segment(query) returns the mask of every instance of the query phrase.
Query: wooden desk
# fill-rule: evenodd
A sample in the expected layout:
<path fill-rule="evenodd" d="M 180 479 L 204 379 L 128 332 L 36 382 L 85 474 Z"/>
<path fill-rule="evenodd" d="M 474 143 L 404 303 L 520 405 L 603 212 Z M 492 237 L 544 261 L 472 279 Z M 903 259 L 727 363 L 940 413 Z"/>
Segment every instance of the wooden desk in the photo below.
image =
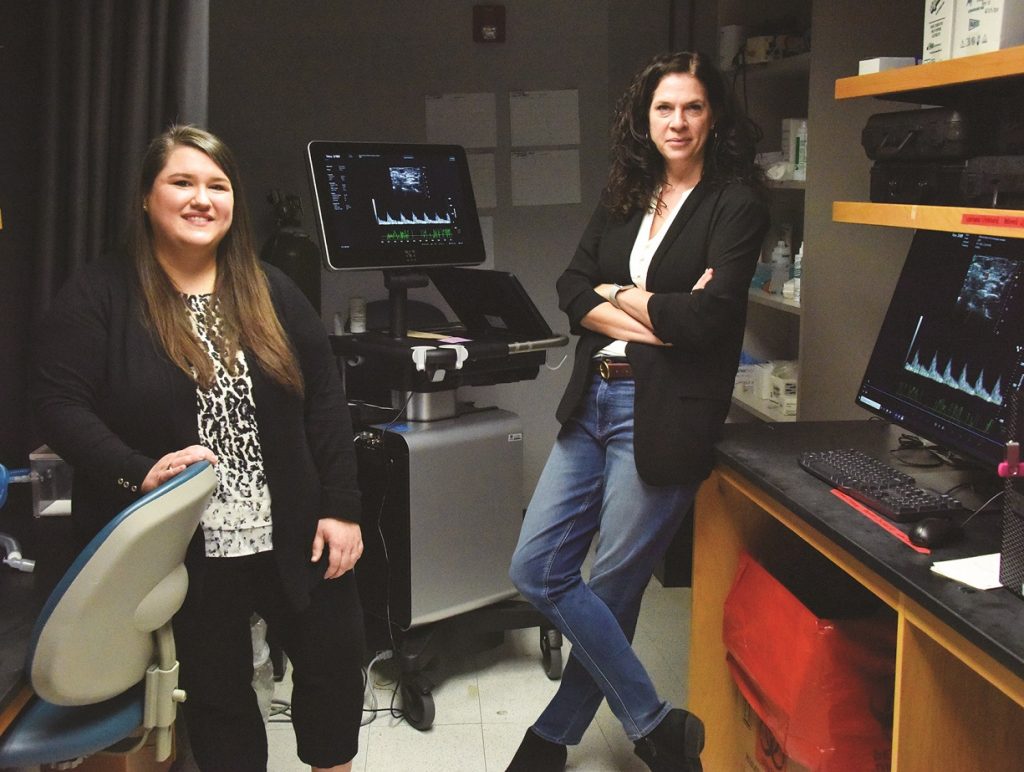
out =
<path fill-rule="evenodd" d="M 690 708 L 704 719 L 709 730 L 703 765 L 713 772 L 743 770 L 744 740 L 738 700 L 726 663 L 722 635 L 723 605 L 743 550 L 757 558 L 779 549 L 823 555 L 893 609 L 897 634 L 892 769 L 897 771 L 940 770 L 1020 770 L 1024 756 L 1024 601 L 1003 588 L 979 593 L 930 572 L 931 561 L 999 551 L 999 523 L 996 515 L 981 515 L 969 524 L 964 541 L 928 556 L 915 553 L 834 497 L 827 486 L 798 467 L 796 457 L 804 450 L 855 446 L 891 463 L 887 450 L 895 446 L 895 431 L 881 422 L 730 424 L 719 448 L 719 466 L 697 496 L 694 544 L 693 603 L 689 682 Z M 920 483 L 935 485 L 922 474 L 915 474 Z"/>

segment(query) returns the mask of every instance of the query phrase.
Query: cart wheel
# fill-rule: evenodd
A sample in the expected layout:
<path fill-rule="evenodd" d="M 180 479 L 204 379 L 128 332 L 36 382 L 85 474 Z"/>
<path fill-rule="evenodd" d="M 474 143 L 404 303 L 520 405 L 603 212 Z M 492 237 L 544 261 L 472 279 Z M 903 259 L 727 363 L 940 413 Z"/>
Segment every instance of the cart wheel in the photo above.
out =
<path fill-rule="evenodd" d="M 547 676 L 550 680 L 560 680 L 562 672 L 562 634 L 556 629 L 548 629 L 540 628 L 540 646 L 542 654 L 544 668 Z"/>
<path fill-rule="evenodd" d="M 429 682 L 422 678 L 414 675 L 407 679 L 403 678 L 400 684 L 400 690 L 402 702 L 402 712 L 407 722 L 414 728 L 420 731 L 426 731 L 432 726 L 435 716 L 435 706 Z"/>

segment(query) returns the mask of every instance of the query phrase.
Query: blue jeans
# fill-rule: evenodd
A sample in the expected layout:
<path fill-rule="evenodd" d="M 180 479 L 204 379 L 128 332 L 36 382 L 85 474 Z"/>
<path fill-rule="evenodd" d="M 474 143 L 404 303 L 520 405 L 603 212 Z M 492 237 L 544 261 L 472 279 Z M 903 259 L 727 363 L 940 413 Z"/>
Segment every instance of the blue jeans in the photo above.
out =
<path fill-rule="evenodd" d="M 643 593 L 653 572 L 692 503 L 698 484 L 660 487 L 643 483 L 636 470 L 633 448 L 634 381 L 630 379 L 606 381 L 595 375 L 582 406 L 560 431 L 526 513 L 509 574 L 519 591 L 571 641 L 572 649 L 557 692 L 532 729 L 543 738 L 564 745 L 578 744 L 604 697 L 634 742 L 657 726 L 672 707 L 658 697 L 654 685 L 631 647 Z M 585 582 L 580 570 L 595 535 L 599 538 L 589 580 Z"/>

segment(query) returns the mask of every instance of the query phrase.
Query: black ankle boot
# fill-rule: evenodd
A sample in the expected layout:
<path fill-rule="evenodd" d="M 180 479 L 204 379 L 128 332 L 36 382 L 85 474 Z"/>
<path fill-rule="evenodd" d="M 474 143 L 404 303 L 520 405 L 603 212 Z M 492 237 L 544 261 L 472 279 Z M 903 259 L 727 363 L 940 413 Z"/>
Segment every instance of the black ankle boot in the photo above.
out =
<path fill-rule="evenodd" d="M 528 729 L 513 759 L 505 772 L 560 772 L 564 771 L 567 755 L 567 746 L 551 742 L 541 737 Z"/>
<path fill-rule="evenodd" d="M 699 757 L 704 745 L 705 734 L 703 722 L 695 715 L 680 709 L 672 709 L 657 727 L 635 743 L 635 754 L 641 758 L 653 772 L 701 772 L 702 766 Z"/>

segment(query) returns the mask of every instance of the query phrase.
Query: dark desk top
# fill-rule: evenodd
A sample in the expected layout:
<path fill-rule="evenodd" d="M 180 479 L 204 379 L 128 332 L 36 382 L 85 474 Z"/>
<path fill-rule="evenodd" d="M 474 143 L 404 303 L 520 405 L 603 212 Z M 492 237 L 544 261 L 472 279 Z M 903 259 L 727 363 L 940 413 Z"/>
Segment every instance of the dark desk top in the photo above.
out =
<path fill-rule="evenodd" d="M 971 473 L 899 467 L 889 451 L 897 446 L 898 430 L 880 421 L 855 421 L 847 422 L 815 422 L 727 424 L 717 451 L 720 464 L 734 469 L 892 585 L 1019 676 L 1024 678 L 1024 601 L 1005 588 L 978 591 L 930 571 L 933 561 L 1000 552 L 1001 524 L 998 512 L 979 514 L 965 526 L 965 539 L 927 555 L 919 554 L 831 494 L 830 487 L 800 468 L 796 457 L 805 450 L 848 448 L 860 449 L 914 476 L 920 485 L 944 491 L 960 483 Z M 968 508 L 978 506 L 985 500 L 963 490 L 954 492 Z"/>

